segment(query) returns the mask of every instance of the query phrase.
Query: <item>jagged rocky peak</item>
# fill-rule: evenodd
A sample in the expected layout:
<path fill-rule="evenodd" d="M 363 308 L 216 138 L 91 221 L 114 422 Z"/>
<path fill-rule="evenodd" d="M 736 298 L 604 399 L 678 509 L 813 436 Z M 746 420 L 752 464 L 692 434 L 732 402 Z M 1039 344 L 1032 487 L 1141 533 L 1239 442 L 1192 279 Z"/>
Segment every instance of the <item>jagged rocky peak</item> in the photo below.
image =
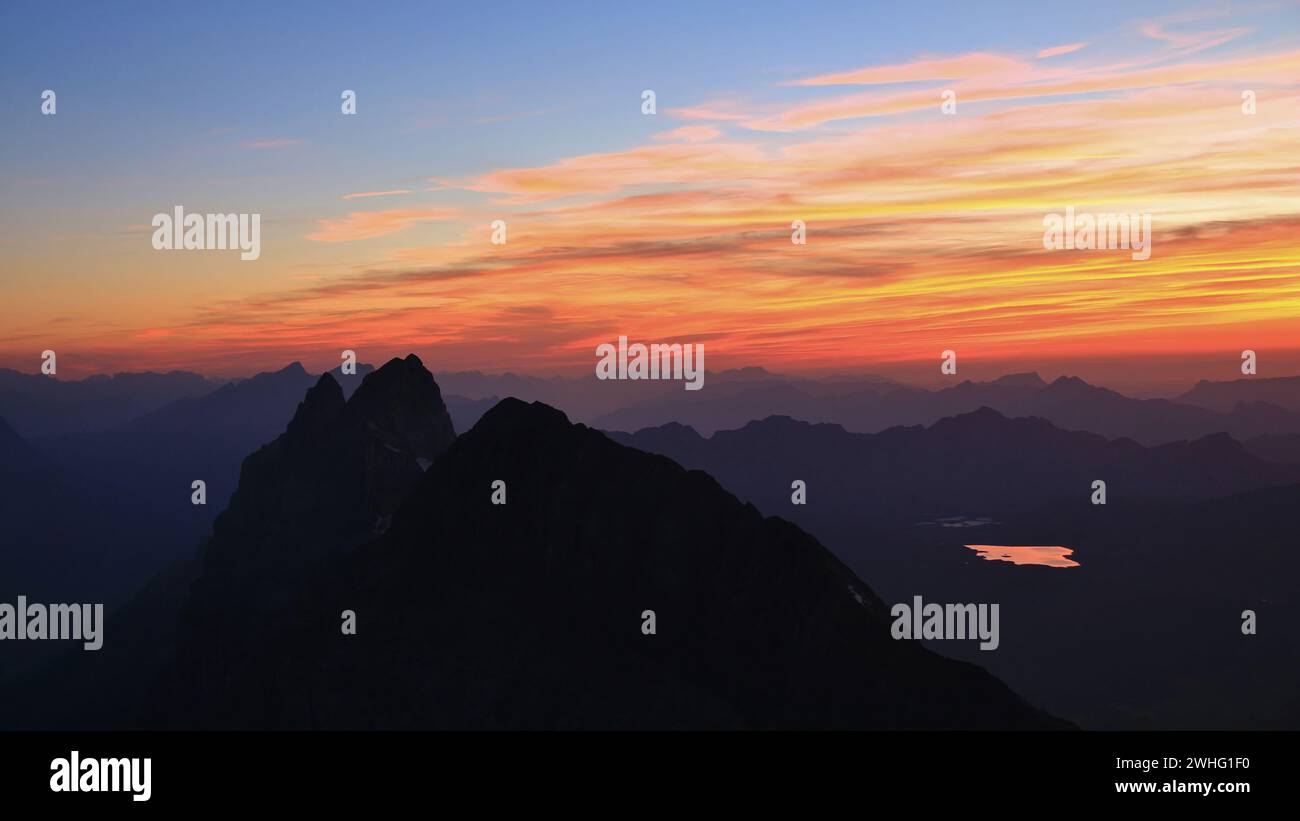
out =
<path fill-rule="evenodd" d="M 218 517 L 208 552 L 208 566 L 238 570 L 351 548 L 385 528 L 389 517 L 414 486 L 425 468 L 454 441 L 454 431 L 436 383 L 416 356 L 393 360 L 367 375 L 361 385 L 346 402 L 341 387 L 332 374 L 324 373 L 302 399 L 285 433 L 244 460 L 239 483 L 228 508 Z"/>
<path fill-rule="evenodd" d="M 456 436 L 439 388 L 432 375 L 414 353 L 404 358 L 395 358 L 366 376 L 361 385 L 347 402 L 347 416 L 352 423 L 359 425 L 379 438 L 385 446 L 409 453 L 426 461 L 434 458 L 449 446 Z"/>
<path fill-rule="evenodd" d="M 313 438 L 323 434 L 339 420 L 346 405 L 341 387 L 331 375 L 326 372 L 307 392 L 289 425 L 287 435 L 291 436 Z"/>

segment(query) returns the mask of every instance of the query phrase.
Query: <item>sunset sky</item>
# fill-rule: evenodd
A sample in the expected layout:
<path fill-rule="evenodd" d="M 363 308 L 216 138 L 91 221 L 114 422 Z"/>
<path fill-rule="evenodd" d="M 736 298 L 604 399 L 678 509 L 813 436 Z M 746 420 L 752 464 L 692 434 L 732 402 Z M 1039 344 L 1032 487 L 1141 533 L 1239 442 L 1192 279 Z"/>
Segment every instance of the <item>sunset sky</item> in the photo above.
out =
<path fill-rule="evenodd" d="M 297 360 L 317 369 L 334 366 L 346 347 L 372 363 L 414 350 L 434 369 L 576 373 L 593 368 L 595 346 L 618 338 L 705 343 L 710 369 L 756 364 L 786 372 L 934 370 L 944 348 L 989 367 L 1133 378 L 1133 363 L 1182 363 L 1179 378 L 1232 378 L 1241 349 L 1261 351 L 1261 375 L 1300 374 L 1300 3 L 885 3 L 425 4 L 19 4 L 0 5 L 0 92 L 6 112 L 0 166 L 0 366 L 36 372 L 42 349 L 58 351 L 61 377 L 151 368 L 240 376 Z M 261 213 L 261 259 L 243 262 L 234 251 L 154 251 L 150 219 L 179 205 L 192 212 Z M 1074 211 L 1152 214 L 1152 256 L 1135 261 L 1127 251 L 1045 251 L 1044 215 Z M 340 113 L 342 90 L 357 91 L 357 115 Z M 490 243 L 494 219 L 508 222 L 507 245 Z M 57 115 L 40 113 L 43 89 L 57 92 Z M 792 220 L 806 221 L 807 245 L 790 243 Z M 642 115 L 642 90 L 656 91 L 657 114 Z M 956 114 L 941 113 L 944 90 L 956 92 Z M 1256 114 L 1242 113 L 1245 90 L 1255 92 Z"/>

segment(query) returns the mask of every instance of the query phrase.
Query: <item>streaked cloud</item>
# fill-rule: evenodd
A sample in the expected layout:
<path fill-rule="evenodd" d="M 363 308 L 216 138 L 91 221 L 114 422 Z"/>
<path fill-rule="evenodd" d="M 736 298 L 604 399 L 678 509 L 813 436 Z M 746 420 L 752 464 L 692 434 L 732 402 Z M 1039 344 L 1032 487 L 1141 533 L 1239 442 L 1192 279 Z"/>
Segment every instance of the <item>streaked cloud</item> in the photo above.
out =
<path fill-rule="evenodd" d="M 1088 44 L 1083 42 L 1079 42 L 1051 47 L 1043 49 L 1037 52 L 1036 57 L 1040 59 L 1053 57 L 1073 53 L 1085 48 Z"/>
<path fill-rule="evenodd" d="M 392 189 L 394 190 L 358 192 L 346 194 L 340 197 L 345 200 L 403 195 L 412 193 L 411 189 Z"/>
<path fill-rule="evenodd" d="M 418 222 L 455 220 L 460 214 L 456 209 L 444 208 L 429 209 L 411 209 L 365 212 L 352 212 L 343 217 L 317 220 L 318 230 L 306 238 L 320 242 L 346 242 L 380 237 L 403 230 Z"/>
<path fill-rule="evenodd" d="M 712 126 L 701 125 L 697 126 L 684 126 L 668 131 L 658 133 L 652 136 L 657 140 L 672 141 L 698 142 L 711 140 L 721 136 L 720 130 Z"/>

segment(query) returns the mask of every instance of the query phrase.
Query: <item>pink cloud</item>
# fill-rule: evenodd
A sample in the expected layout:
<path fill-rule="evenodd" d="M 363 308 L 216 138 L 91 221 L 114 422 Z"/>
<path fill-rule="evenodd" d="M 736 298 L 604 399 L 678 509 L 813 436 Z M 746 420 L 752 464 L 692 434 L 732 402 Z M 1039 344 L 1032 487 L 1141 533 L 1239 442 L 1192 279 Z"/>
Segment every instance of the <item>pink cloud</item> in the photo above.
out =
<path fill-rule="evenodd" d="M 1054 57 L 1075 52 L 1087 46 L 1089 43 L 1081 42 L 1069 44 L 1061 45 L 1040 50 L 1035 56 L 1040 59 Z"/>
<path fill-rule="evenodd" d="M 1170 32 L 1164 23 L 1157 21 L 1141 24 L 1140 30 L 1145 36 L 1168 43 L 1178 49 L 1191 52 L 1198 51 L 1226 43 L 1254 30 L 1246 27 L 1195 32 Z"/>

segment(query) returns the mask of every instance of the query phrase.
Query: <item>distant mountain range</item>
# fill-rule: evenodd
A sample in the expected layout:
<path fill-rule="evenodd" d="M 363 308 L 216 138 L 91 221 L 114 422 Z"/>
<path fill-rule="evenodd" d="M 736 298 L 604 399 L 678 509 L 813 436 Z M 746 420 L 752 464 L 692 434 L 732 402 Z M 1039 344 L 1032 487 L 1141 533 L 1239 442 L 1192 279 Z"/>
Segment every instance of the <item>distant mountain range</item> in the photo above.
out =
<path fill-rule="evenodd" d="M 20 447 L 26 469 L 0 481 L 11 515 L 5 516 L 21 549 L 0 556 L 0 568 L 11 571 L 7 581 L 35 593 L 69 576 L 68 567 L 86 568 L 75 584 L 62 589 L 115 604 L 169 561 L 192 555 L 235 490 L 243 457 L 278 434 L 315 378 L 296 362 L 285 368 L 221 386 L 202 395 L 180 397 L 133 420 L 102 429 L 49 435 L 32 440 L 20 437 L 6 424 L 0 436 L 9 452 Z M 357 375 L 336 376 L 351 392 L 374 366 L 358 364 Z M 206 482 L 207 505 L 191 505 L 192 481 Z"/>
<path fill-rule="evenodd" d="M 220 385 L 222 381 L 211 381 L 195 373 L 176 371 L 165 373 L 124 373 L 113 375 L 98 375 L 79 380 L 63 380 L 52 376 L 0 369 L 0 415 L 16 430 L 28 438 L 78 431 L 101 430 L 120 425 L 178 399 L 204 395 Z"/>
<path fill-rule="evenodd" d="M 1230 381 L 1201 381 L 1190 390 L 1176 399 L 1180 403 L 1204 407 L 1223 412 L 1230 412 L 1242 403 L 1264 403 L 1291 411 L 1300 411 L 1300 377 L 1263 377 L 1254 376 Z"/>
<path fill-rule="evenodd" d="M 510 374 L 491 376 L 475 372 L 439 375 L 449 393 L 468 400 L 502 396 L 545 402 L 565 409 L 572 417 L 603 430 L 635 431 L 674 422 L 692 427 L 704 435 L 740 427 L 751 420 L 774 416 L 839 424 L 853 432 L 875 433 L 898 425 L 932 424 L 940 419 L 988 407 L 1011 417 L 1038 416 L 1064 429 L 1093 432 L 1110 439 L 1125 438 L 1150 446 L 1225 432 L 1240 440 L 1266 435 L 1300 435 L 1300 377 L 1224 382 L 1203 382 L 1178 399 L 1137 399 L 1066 376 L 1047 383 L 1035 373 L 1010 374 L 989 382 L 960 381 L 947 388 L 932 390 L 908 386 L 879 377 L 806 378 L 783 376 L 754 368 L 707 373 L 704 390 L 685 392 L 677 381 L 600 381 L 593 377 L 544 379 Z"/>
<path fill-rule="evenodd" d="M 1049 504 L 1090 506 L 1093 480 L 1104 480 L 1112 502 L 1209 498 L 1300 481 L 1300 466 L 1266 462 L 1223 433 L 1148 449 L 1130 440 L 1108 440 L 1095 434 L 1063 430 L 1040 418 L 1009 419 L 990 407 L 940 420 L 929 427 L 895 427 L 877 434 L 851 433 L 839 425 L 813 424 L 776 416 L 704 438 L 690 427 L 674 423 L 629 434 L 614 432 L 607 434 L 624 444 L 668 456 L 686 467 L 704 470 L 745 499 L 772 513 L 789 511 L 792 480 L 805 481 L 814 509 L 832 507 L 868 518 L 917 520 L 967 514 L 1035 510 Z"/>

